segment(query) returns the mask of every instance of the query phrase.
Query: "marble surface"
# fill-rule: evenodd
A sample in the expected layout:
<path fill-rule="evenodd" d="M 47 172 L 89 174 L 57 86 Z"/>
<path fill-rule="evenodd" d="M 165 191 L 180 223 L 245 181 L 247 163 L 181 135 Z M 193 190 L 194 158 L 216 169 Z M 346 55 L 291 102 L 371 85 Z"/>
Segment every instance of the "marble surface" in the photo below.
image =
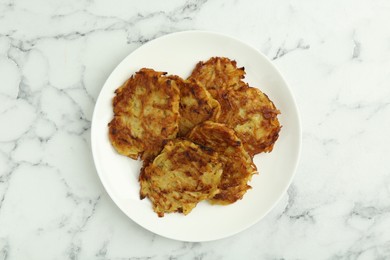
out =
<path fill-rule="evenodd" d="M 204 0 L 178 1 L 30 0 L 2 0 L 0 6 L 0 259 L 288 259 L 390 259 L 390 2 L 385 0 L 275 1 L 226 1 Z M 94 103 L 105 80 L 117 64 L 128 54 L 144 43 L 167 33 L 193 29 L 210 30 L 234 36 L 253 45 L 269 57 L 285 76 L 295 95 L 300 109 L 303 127 L 303 150 L 296 176 L 288 192 L 267 217 L 249 229 L 230 238 L 204 243 L 189 243 L 170 240 L 150 233 L 127 218 L 113 203 L 104 190 L 96 174 L 90 151 L 90 126 Z"/>

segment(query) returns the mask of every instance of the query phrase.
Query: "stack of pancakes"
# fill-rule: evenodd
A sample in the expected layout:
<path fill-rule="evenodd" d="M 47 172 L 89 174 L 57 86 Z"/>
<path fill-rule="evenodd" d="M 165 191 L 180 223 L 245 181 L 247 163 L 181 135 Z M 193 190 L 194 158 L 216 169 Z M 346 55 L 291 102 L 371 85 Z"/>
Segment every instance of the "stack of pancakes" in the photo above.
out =
<path fill-rule="evenodd" d="M 245 70 L 236 66 L 236 62 L 224 57 L 214 57 L 205 62 L 199 62 L 188 79 L 183 79 L 178 76 L 143 68 L 117 89 L 113 102 L 114 117 L 109 124 L 109 138 L 114 148 L 121 154 L 134 159 L 142 158 L 143 164 L 139 179 L 141 185 L 140 194 L 142 199 L 147 197 L 152 201 L 154 211 L 161 217 L 170 212 L 179 212 L 187 214 L 202 200 L 207 200 L 214 204 L 231 204 L 241 199 L 250 187 L 248 183 L 257 169 L 253 162 L 253 155 L 264 152 L 271 152 L 281 129 L 277 116 L 280 112 L 269 98 L 257 88 L 251 87 L 243 81 Z"/>

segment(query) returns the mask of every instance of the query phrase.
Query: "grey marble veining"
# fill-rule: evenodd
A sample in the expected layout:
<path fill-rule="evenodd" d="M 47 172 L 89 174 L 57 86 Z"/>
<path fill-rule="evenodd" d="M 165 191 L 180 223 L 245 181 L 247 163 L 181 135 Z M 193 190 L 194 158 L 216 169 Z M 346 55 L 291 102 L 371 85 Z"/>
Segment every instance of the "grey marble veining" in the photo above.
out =
<path fill-rule="evenodd" d="M 31 1 L 3 0 L 0 6 L 0 259 L 252 259 L 390 259 L 390 14 L 390 2 L 384 0 L 296 1 L 105 1 L 101 0 L 61 1 L 35 0 Z M 105 80 L 113 69 L 123 58 L 142 44 L 167 33 L 191 29 L 209 30 L 229 34 L 250 43 L 269 57 L 285 76 L 294 93 L 300 108 L 303 130 L 303 151 L 296 176 L 289 190 L 275 208 L 261 221 L 249 229 L 232 237 L 207 243 L 189 243 L 170 240 L 150 233 L 127 218 L 113 203 L 100 183 L 93 164 L 90 148 L 90 126 L 94 103 Z"/>

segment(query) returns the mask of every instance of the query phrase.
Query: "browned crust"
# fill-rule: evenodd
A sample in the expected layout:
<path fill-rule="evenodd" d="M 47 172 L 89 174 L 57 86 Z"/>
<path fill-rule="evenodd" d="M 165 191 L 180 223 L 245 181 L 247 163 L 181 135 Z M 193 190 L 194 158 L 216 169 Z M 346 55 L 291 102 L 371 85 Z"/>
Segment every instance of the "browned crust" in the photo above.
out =
<path fill-rule="evenodd" d="M 246 83 L 241 80 L 245 77 L 245 71 L 244 67 L 238 69 L 236 61 L 229 59 L 225 57 L 211 57 L 208 61 L 204 62 L 199 62 L 194 69 L 191 74 L 189 78 L 194 80 L 198 82 L 207 89 L 214 98 L 216 98 L 218 90 L 223 89 L 237 89 L 246 86 Z"/>
<path fill-rule="evenodd" d="M 280 112 L 275 106 L 268 96 L 256 88 L 249 87 L 235 91 L 231 90 L 223 91 L 219 91 L 219 95 L 217 99 L 221 105 L 221 113 L 218 122 L 223 123 L 235 130 L 236 134 L 242 141 L 246 150 L 248 151 L 251 156 L 263 152 L 271 152 L 275 143 L 278 138 L 281 127 L 277 117 Z"/>
<path fill-rule="evenodd" d="M 190 213 L 191 211 L 200 201 L 211 198 L 219 192 L 218 185 L 220 181 L 222 172 L 222 166 L 216 153 L 210 150 L 183 139 L 176 139 L 167 143 L 160 155 L 156 157 L 154 161 L 145 167 L 141 173 L 140 178 L 141 189 L 140 196 L 142 198 L 148 197 L 153 203 L 153 208 L 159 217 L 163 217 L 164 213 L 175 212 L 186 214 Z"/>
<path fill-rule="evenodd" d="M 219 187 L 221 191 L 219 194 L 215 195 L 211 202 L 219 204 L 230 204 L 242 198 L 243 196 L 250 187 L 247 183 L 256 171 L 256 167 L 252 161 L 252 159 L 244 148 L 239 138 L 236 136 L 234 131 L 223 124 L 207 121 L 195 127 L 188 135 L 188 139 L 196 143 L 207 147 L 215 151 L 219 154 L 219 159 L 223 166 L 223 173 Z"/>
<path fill-rule="evenodd" d="M 191 74 L 190 79 L 196 80 L 199 84 L 204 86 L 221 105 L 221 112 L 217 122 L 223 123 L 235 130 L 236 134 L 242 141 L 246 149 L 251 156 L 263 152 L 268 152 L 272 151 L 274 144 L 278 138 L 281 127 L 277 117 L 280 112 L 266 94 L 257 89 L 250 87 L 242 80 L 245 74 L 244 68 L 238 68 L 235 61 L 224 57 L 214 57 L 205 62 L 199 62 Z"/>
<path fill-rule="evenodd" d="M 144 160 L 152 158 L 157 155 L 161 150 L 165 141 L 176 137 L 178 131 L 179 115 L 179 90 L 174 81 L 164 76 L 166 73 L 143 68 L 134 75 L 115 91 L 116 95 L 113 100 L 114 113 L 114 117 L 109 124 L 109 138 L 113 146 L 120 154 L 136 159 L 140 156 Z"/>
<path fill-rule="evenodd" d="M 179 111 L 180 113 L 179 130 L 178 136 L 184 136 L 195 126 L 205 121 L 209 120 L 213 121 L 217 121 L 219 117 L 221 108 L 219 102 L 215 100 L 205 88 L 193 80 L 184 80 L 177 76 L 169 76 L 169 78 L 175 80 L 180 90 L 180 106 Z"/>

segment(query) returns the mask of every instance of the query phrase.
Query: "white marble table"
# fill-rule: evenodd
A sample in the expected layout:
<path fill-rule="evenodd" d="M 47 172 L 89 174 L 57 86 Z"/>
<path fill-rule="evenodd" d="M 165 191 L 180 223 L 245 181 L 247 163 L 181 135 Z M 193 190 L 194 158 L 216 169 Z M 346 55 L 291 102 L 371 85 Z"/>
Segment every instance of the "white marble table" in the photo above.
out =
<path fill-rule="evenodd" d="M 0 6 L 0 259 L 390 259 L 390 2 L 385 0 L 331 1 L 150 1 L 107 1 L 101 0 L 39 1 L 2 0 Z M 303 128 L 303 150 L 296 176 L 288 192 L 268 216 L 251 228 L 230 238 L 204 243 L 189 243 L 170 240 L 150 233 L 127 218 L 113 203 L 104 190 L 96 174 L 90 151 L 90 126 L 94 103 L 107 76 L 126 55 L 147 41 L 168 33 L 190 29 L 212 30 L 234 36 L 253 45 L 269 57 L 285 76 L 295 94 L 301 113 Z"/>

